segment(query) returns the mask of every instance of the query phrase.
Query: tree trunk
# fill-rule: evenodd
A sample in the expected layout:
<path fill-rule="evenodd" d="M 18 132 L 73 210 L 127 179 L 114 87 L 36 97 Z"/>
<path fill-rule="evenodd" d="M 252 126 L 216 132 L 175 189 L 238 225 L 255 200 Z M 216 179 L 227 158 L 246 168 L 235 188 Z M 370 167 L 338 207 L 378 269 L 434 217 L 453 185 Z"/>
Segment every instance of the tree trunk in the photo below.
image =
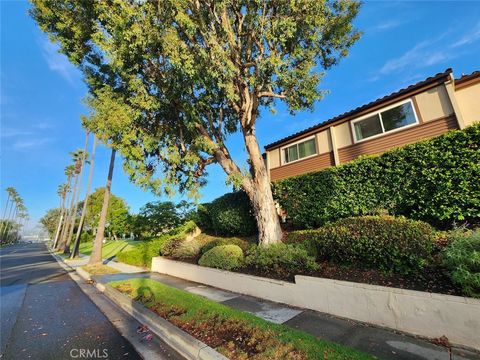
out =
<path fill-rule="evenodd" d="M 282 230 L 274 201 L 268 174 L 255 134 L 255 130 L 253 126 L 250 131 L 245 133 L 244 137 L 246 147 L 250 160 L 250 165 L 252 180 L 245 179 L 243 187 L 251 201 L 259 232 L 259 245 L 268 245 L 282 241 Z"/>
<path fill-rule="evenodd" d="M 5 241 L 6 243 L 7 238 L 8 228 L 10 223 L 10 219 L 12 216 L 12 211 L 15 205 L 15 201 L 11 201 L 10 206 L 8 213 L 8 215 L 5 221 L 5 226 L 2 230 L 2 233 L 0 234 L 2 241 Z"/>
<path fill-rule="evenodd" d="M 76 192 L 76 196 L 70 227 L 67 239 L 65 245 L 64 250 L 64 254 L 70 255 L 70 246 L 73 235 L 75 222 L 77 214 L 78 206 L 78 201 L 80 197 L 83 172 L 86 156 L 88 148 L 88 144 L 89 132 L 86 132 L 86 137 L 84 149 L 82 156 L 80 172 L 78 176 L 79 178 L 78 184 Z"/>
<path fill-rule="evenodd" d="M 113 174 L 115 155 L 115 149 L 112 148 L 111 156 L 108 175 L 104 195 L 104 199 L 98 226 L 96 235 L 92 251 L 89 262 L 89 264 L 96 264 L 102 262 L 102 248 L 104 236 L 107 214 Z"/>
<path fill-rule="evenodd" d="M 74 259 L 73 258 L 78 255 L 79 250 L 79 246 L 85 218 L 86 214 L 91 184 L 93 176 L 94 163 L 94 159 L 96 150 L 96 146 L 97 140 L 94 134 L 94 139 L 91 157 L 90 161 L 89 176 L 86 191 L 85 197 L 84 201 L 80 220 L 75 239 L 73 250 L 70 258 Z"/>
<path fill-rule="evenodd" d="M 64 208 L 63 219 L 61 226 L 61 231 L 58 239 L 54 248 L 56 250 L 60 249 L 61 247 L 61 240 L 64 236 L 64 234 L 66 229 L 66 225 L 68 213 L 68 209 L 67 206 L 70 200 L 71 194 L 72 196 L 71 191 L 68 191 L 66 195 L 65 206 Z M 70 190 L 71 188 L 71 177 L 69 177 L 67 181 L 68 183 L 68 188 L 66 189 Z"/>
<path fill-rule="evenodd" d="M 57 245 L 59 236 L 60 234 L 61 227 L 63 220 L 65 209 L 65 207 L 66 193 L 64 197 L 62 196 L 61 206 L 60 209 L 61 209 L 60 216 L 57 228 L 54 239 L 53 245 L 53 249 L 55 249 Z"/>
<path fill-rule="evenodd" d="M 4 210 L 4 212 L 2 217 L 3 223 L 2 221 L 2 226 L 0 232 L 0 236 L 3 233 L 4 227 L 6 224 L 6 219 L 7 211 L 10 199 L 10 193 L 8 193 L 7 198 L 6 204 Z"/>
<path fill-rule="evenodd" d="M 64 231 L 62 232 L 62 236 L 59 244 L 58 247 L 60 249 L 64 248 L 66 243 L 70 228 L 69 226 L 71 222 L 71 217 L 74 216 L 73 211 L 75 202 L 77 185 L 78 183 L 78 174 L 76 174 L 74 180 L 74 187 L 73 185 L 71 196 L 69 210 L 68 210 L 64 225 Z"/>

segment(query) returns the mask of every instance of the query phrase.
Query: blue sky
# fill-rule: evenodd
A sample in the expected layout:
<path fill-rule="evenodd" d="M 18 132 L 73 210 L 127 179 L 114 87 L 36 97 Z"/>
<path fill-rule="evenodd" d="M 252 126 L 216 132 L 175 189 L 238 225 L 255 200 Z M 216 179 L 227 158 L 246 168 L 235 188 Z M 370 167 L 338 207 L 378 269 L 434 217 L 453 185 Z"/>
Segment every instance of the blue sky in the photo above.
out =
<path fill-rule="evenodd" d="M 264 110 L 257 126 L 259 142 L 264 145 L 356 107 L 452 67 L 456 77 L 480 69 L 480 2 L 441 1 L 403 2 L 367 2 L 363 6 L 355 23 L 365 34 L 350 51 L 350 55 L 327 73 L 320 87 L 331 91 L 322 101 L 317 103 L 313 112 L 302 112 L 293 117 L 279 104 L 276 116 Z M 81 101 L 87 92 L 80 73 L 65 59 L 47 39 L 27 13 L 29 5 L 26 1 L 2 1 L 1 5 L 1 91 L 0 95 L 1 117 L 1 193 L 2 209 L 5 200 L 4 188 L 14 186 L 24 199 L 32 219 L 28 227 L 32 228 L 47 209 L 58 206 L 57 186 L 64 181 L 63 169 L 69 162 L 69 151 L 83 147 L 84 135 L 79 118 L 88 112 Z M 154 196 L 132 185 L 121 169 L 121 159 L 117 157 L 112 189 L 115 194 L 124 198 L 135 213 L 145 202 L 155 200 Z M 202 191 L 202 201 L 209 201 L 230 190 L 225 184 L 225 175 L 219 167 L 213 166 L 209 170 L 208 184 Z M 104 186 L 109 160 L 109 150 L 102 146 L 97 150 L 93 188 Z M 237 135 L 228 140 L 233 155 L 240 163 L 245 159 L 242 139 Z"/>

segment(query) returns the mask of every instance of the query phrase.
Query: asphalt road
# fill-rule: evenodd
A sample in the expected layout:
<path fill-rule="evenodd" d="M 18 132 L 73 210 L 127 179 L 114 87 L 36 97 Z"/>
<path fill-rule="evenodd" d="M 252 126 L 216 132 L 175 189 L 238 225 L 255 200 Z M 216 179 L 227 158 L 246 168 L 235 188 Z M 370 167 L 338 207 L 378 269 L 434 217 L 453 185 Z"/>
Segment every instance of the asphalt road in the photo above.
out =
<path fill-rule="evenodd" d="M 1 312 L 0 359 L 83 359 L 87 358 L 106 359 L 137 359 L 141 358 L 127 340 L 121 336 L 115 328 L 48 252 L 45 245 L 38 243 L 34 244 L 20 244 L 0 249 L 0 305 Z"/>

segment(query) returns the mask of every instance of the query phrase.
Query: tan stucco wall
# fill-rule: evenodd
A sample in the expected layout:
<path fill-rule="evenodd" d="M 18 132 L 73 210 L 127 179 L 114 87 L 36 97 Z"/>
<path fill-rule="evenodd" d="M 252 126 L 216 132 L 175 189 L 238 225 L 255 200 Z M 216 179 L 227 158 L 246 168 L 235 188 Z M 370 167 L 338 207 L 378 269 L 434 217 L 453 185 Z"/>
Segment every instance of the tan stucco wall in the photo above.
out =
<path fill-rule="evenodd" d="M 332 146 L 330 137 L 329 130 L 327 129 L 316 134 L 318 150 L 318 154 L 321 154 L 326 153 L 332 151 Z"/>
<path fill-rule="evenodd" d="M 479 83 L 460 89 L 455 92 L 455 96 L 461 112 L 463 116 L 464 125 L 466 126 L 470 125 L 475 122 L 480 122 L 480 83 Z"/>
<path fill-rule="evenodd" d="M 421 116 L 424 122 L 426 122 L 450 115 L 454 113 L 448 94 L 444 85 L 440 85 L 417 95 L 415 97 Z"/>
<path fill-rule="evenodd" d="M 272 168 L 274 168 L 280 166 L 280 149 L 278 148 L 267 152 L 268 156 L 268 162 L 270 170 Z"/>
<path fill-rule="evenodd" d="M 352 144 L 352 138 L 350 132 L 350 122 L 346 122 L 335 127 L 335 136 L 337 148 L 341 148 Z"/>

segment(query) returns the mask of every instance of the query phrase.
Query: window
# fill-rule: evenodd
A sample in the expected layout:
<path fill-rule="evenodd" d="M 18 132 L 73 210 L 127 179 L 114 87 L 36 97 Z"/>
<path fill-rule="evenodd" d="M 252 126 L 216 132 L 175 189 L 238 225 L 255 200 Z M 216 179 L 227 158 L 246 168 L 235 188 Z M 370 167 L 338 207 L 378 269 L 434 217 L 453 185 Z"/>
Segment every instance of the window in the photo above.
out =
<path fill-rule="evenodd" d="M 316 147 L 315 138 L 311 138 L 311 139 L 301 142 L 295 144 L 285 148 L 282 150 L 283 152 L 284 163 L 288 163 L 307 157 L 317 154 Z"/>
<path fill-rule="evenodd" d="M 388 109 L 362 119 L 353 122 L 353 126 L 356 139 L 358 141 L 374 136 L 401 128 L 410 125 L 417 123 L 417 121 L 411 101 L 408 101 L 402 104 L 394 106 Z"/>

